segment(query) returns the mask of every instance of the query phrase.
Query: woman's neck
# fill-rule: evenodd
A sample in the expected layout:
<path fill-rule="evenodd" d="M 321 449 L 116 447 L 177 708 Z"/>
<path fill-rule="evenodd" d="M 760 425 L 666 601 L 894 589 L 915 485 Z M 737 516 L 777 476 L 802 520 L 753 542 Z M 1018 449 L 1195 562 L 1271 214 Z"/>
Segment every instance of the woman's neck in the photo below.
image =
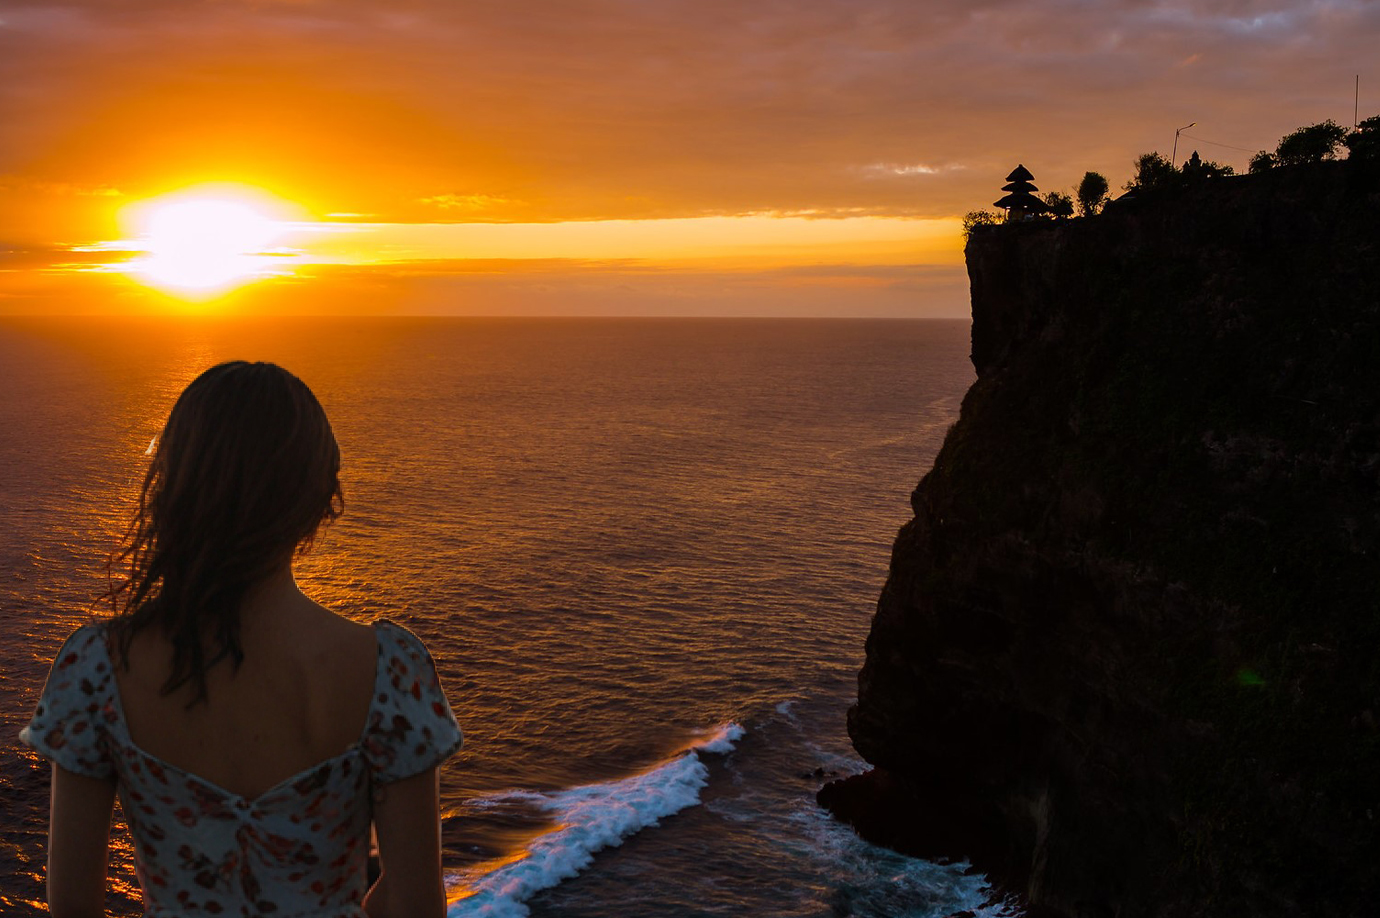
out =
<path fill-rule="evenodd" d="M 287 561 L 271 574 L 247 590 L 240 606 L 241 627 L 252 626 L 260 619 L 275 620 L 311 602 L 301 591 L 295 580 L 291 564 Z"/>

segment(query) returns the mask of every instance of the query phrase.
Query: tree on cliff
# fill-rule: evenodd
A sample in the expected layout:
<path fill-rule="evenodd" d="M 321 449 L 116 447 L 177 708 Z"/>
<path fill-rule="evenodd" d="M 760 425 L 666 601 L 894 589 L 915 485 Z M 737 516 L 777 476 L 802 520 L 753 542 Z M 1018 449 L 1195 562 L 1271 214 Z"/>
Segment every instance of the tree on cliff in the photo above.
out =
<path fill-rule="evenodd" d="M 1176 186 L 1182 177 L 1178 170 L 1170 160 L 1157 152 L 1143 153 L 1135 162 L 1135 175 L 1124 185 L 1126 192 L 1150 191 Z"/>
<path fill-rule="evenodd" d="M 1299 129 L 1283 137 L 1276 148 L 1275 158 L 1282 165 L 1290 165 L 1334 159 L 1347 136 L 1347 130 L 1330 119 L 1320 123 Z"/>
<path fill-rule="evenodd" d="M 1096 172 L 1090 171 L 1085 173 L 1076 191 L 1078 210 L 1079 216 L 1088 216 L 1096 214 L 1106 202 L 1110 187 L 1107 178 Z"/>
<path fill-rule="evenodd" d="M 1350 158 L 1374 161 L 1380 161 L 1380 114 L 1359 122 L 1356 130 L 1346 136 L 1344 142 L 1349 151 Z"/>
<path fill-rule="evenodd" d="M 1295 165 L 1335 159 L 1348 134 L 1347 130 L 1330 119 L 1317 124 L 1301 128 L 1283 137 L 1276 148 L 1274 159 L 1278 165 Z"/>

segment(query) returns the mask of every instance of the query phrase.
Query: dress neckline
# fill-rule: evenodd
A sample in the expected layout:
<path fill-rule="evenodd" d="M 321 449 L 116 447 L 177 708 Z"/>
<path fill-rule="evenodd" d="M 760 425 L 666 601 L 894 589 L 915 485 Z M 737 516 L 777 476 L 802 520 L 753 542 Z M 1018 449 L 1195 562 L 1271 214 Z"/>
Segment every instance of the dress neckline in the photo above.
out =
<path fill-rule="evenodd" d="M 385 619 L 379 619 L 369 624 L 375 633 L 376 651 L 374 679 L 370 702 L 360 734 L 346 749 L 298 771 L 286 777 L 252 797 L 234 792 L 212 781 L 145 750 L 134 741 L 129 731 L 113 663 L 103 628 L 98 644 L 110 670 L 111 702 L 126 745 L 141 757 L 156 764 L 160 767 L 201 785 L 221 796 L 253 808 L 280 789 L 291 785 L 312 773 L 351 756 L 360 754 L 364 739 L 370 728 L 379 694 L 377 690 L 380 677 L 384 670 L 384 642 L 380 633 L 382 627 L 392 627 L 393 623 Z"/>

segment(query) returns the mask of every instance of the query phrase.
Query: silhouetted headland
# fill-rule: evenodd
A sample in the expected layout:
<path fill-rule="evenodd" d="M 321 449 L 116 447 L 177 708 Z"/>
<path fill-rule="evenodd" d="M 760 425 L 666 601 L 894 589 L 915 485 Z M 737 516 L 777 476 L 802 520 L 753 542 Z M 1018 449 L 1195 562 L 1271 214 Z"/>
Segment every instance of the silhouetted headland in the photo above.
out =
<path fill-rule="evenodd" d="M 877 770 L 824 788 L 820 801 L 882 843 L 917 854 L 964 857 L 1022 895 L 1035 911 L 1056 916 L 1361 915 L 1380 902 L 1380 349 L 1380 164 L 1356 158 L 1171 188 L 1120 203 L 1096 218 L 976 227 L 965 249 L 972 293 L 972 360 L 978 375 L 935 463 L 912 495 L 915 517 L 899 531 L 848 724 L 855 747 Z"/>

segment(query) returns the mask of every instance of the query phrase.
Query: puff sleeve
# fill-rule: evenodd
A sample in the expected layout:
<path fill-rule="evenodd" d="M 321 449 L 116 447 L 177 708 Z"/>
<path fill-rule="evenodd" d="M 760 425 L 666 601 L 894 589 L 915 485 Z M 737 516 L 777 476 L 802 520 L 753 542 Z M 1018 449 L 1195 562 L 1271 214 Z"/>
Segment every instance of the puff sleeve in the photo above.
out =
<path fill-rule="evenodd" d="M 408 777 L 440 764 L 456 752 L 462 744 L 461 732 L 440 684 L 433 659 L 421 641 L 407 629 L 389 622 L 379 622 L 377 632 L 380 658 L 376 677 L 375 694 L 362 745 L 374 784 L 384 784 Z"/>
<path fill-rule="evenodd" d="M 112 711 L 113 674 L 108 654 L 103 645 L 104 631 L 98 624 L 82 626 L 70 636 L 59 650 L 31 721 L 19 734 L 20 740 L 55 763 L 72 772 L 96 778 L 110 778 L 115 771 L 107 740 L 107 728 Z"/>

